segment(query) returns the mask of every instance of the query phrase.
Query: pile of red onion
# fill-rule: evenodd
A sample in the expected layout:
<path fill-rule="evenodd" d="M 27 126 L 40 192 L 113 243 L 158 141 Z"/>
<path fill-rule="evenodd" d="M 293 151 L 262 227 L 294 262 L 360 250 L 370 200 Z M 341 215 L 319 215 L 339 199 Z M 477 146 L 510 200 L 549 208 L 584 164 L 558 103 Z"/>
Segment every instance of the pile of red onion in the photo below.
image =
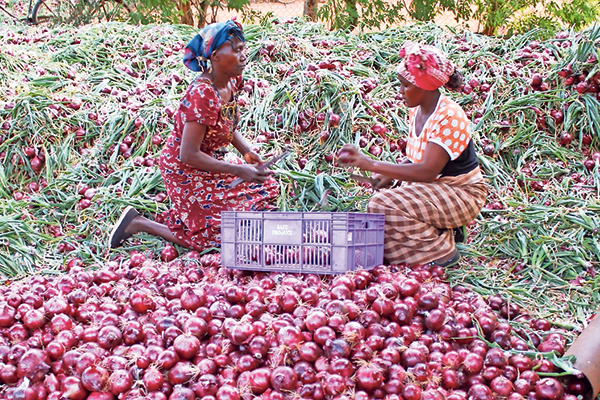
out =
<path fill-rule="evenodd" d="M 69 272 L 60 276 L 34 276 L 0 289 L 0 398 L 26 400 L 90 399 L 97 400 L 142 398 L 180 400 L 294 399 L 483 400 L 574 400 L 586 390 L 584 379 L 558 380 L 548 375 L 558 370 L 544 355 L 550 352 L 565 353 L 565 338 L 544 319 L 531 319 L 516 306 L 495 295 L 485 299 L 461 286 L 450 287 L 445 281 L 444 270 L 438 267 L 384 267 L 336 276 L 301 275 L 280 273 L 252 273 L 221 268 L 219 255 L 199 256 L 193 252 L 167 263 L 152 260 L 137 252 L 127 260 L 86 268 L 74 262 Z M 523 354 L 538 354 L 534 359 Z"/>

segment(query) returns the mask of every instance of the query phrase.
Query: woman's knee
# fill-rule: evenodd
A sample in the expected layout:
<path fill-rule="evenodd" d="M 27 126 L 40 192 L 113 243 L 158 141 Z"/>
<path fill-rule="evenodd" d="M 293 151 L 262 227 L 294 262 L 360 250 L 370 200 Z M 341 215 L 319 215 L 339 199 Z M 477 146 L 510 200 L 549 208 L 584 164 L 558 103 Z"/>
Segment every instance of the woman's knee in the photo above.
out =
<path fill-rule="evenodd" d="M 399 213 L 403 214 L 408 212 L 405 201 L 404 201 L 399 197 L 391 197 L 381 192 L 376 192 L 370 199 L 367 204 L 367 211 L 374 213 Z"/>
<path fill-rule="evenodd" d="M 378 209 L 374 203 L 373 204 L 372 200 L 369 200 L 369 201 L 366 208 L 368 213 L 377 213 L 377 209 Z"/>
<path fill-rule="evenodd" d="M 385 207 L 383 203 L 377 199 L 373 197 L 368 201 L 367 206 L 367 212 L 372 213 L 383 213 L 389 207 Z"/>
<path fill-rule="evenodd" d="M 383 210 L 388 208 L 390 208 L 385 206 L 385 197 L 382 192 L 377 192 L 373 194 L 373 195 L 369 200 L 367 204 L 367 211 L 370 212 L 383 212 Z"/>

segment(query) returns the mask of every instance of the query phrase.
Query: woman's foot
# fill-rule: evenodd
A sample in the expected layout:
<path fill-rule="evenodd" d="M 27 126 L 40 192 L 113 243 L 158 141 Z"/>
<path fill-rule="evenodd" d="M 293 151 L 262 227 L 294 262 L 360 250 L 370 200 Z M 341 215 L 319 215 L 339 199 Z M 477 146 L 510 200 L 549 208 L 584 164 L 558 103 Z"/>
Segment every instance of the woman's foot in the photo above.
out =
<path fill-rule="evenodd" d="M 448 257 L 431 262 L 430 265 L 436 265 L 444 268 L 456 265 L 460 261 L 461 257 L 460 253 L 456 248 L 453 254 Z"/>
<path fill-rule="evenodd" d="M 140 215 L 132 206 L 128 206 L 122 213 L 119 219 L 114 226 L 109 238 L 109 245 L 111 249 L 117 248 L 121 246 L 125 240 L 133 235 L 125 230 L 129 225 L 133 219 Z"/>

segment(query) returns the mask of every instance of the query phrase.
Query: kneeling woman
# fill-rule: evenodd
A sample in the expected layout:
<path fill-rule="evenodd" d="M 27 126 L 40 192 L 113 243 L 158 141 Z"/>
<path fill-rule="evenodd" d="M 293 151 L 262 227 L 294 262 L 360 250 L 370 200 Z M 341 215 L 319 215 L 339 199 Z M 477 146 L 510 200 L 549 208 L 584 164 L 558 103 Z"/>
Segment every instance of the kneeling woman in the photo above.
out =
<path fill-rule="evenodd" d="M 208 25 L 187 45 L 183 63 L 189 68 L 202 73 L 188 88 L 175 115 L 175 126 L 160 156 L 159 167 L 173 208 L 159 215 L 156 222 L 141 216 L 131 207 L 126 208 L 114 228 L 110 238 L 110 248 L 120 247 L 125 239 L 138 232 L 145 232 L 159 236 L 181 246 L 197 250 L 220 246 L 220 212 L 228 210 L 244 211 L 274 209 L 278 192 L 278 185 L 268 172 L 256 167 L 263 162 L 252 150 L 236 129 L 238 120 L 237 93 L 243 85 L 242 74 L 246 63 L 245 42 L 241 26 L 233 21 Z M 243 156 L 245 162 L 226 151 L 231 143 Z M 234 187 L 229 186 L 238 176 L 245 182 Z"/>
<path fill-rule="evenodd" d="M 462 82 L 462 76 L 445 56 L 436 47 L 407 43 L 400 52 L 403 59 L 399 68 L 400 95 L 405 105 L 409 108 L 409 135 L 405 160 L 399 164 L 376 161 L 357 151 L 355 147 L 347 144 L 339 151 L 339 160 L 341 164 L 372 172 L 379 181 L 375 188 L 388 187 L 395 179 L 403 183 L 391 189 L 378 191 L 370 200 L 367 208 L 368 212 L 385 214 L 385 259 L 387 263 L 397 264 L 401 263 L 418 264 L 433 263 L 443 266 L 455 265 L 461 257 L 456 248 L 453 230 L 469 223 L 478 215 L 486 200 L 487 188 L 480 170 L 471 135 L 470 122 L 460 106 L 440 91 L 441 86 L 457 90 Z"/>

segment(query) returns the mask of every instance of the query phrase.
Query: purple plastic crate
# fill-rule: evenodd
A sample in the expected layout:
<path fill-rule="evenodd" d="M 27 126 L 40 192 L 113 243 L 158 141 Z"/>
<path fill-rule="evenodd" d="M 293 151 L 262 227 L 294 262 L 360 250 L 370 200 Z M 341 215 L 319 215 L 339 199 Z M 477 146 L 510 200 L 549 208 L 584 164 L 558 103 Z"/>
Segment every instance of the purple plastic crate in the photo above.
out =
<path fill-rule="evenodd" d="M 221 263 L 228 268 L 262 271 L 277 271 L 295 273 L 337 274 L 359 270 L 370 270 L 383 263 L 385 214 L 329 212 L 221 212 Z"/>

